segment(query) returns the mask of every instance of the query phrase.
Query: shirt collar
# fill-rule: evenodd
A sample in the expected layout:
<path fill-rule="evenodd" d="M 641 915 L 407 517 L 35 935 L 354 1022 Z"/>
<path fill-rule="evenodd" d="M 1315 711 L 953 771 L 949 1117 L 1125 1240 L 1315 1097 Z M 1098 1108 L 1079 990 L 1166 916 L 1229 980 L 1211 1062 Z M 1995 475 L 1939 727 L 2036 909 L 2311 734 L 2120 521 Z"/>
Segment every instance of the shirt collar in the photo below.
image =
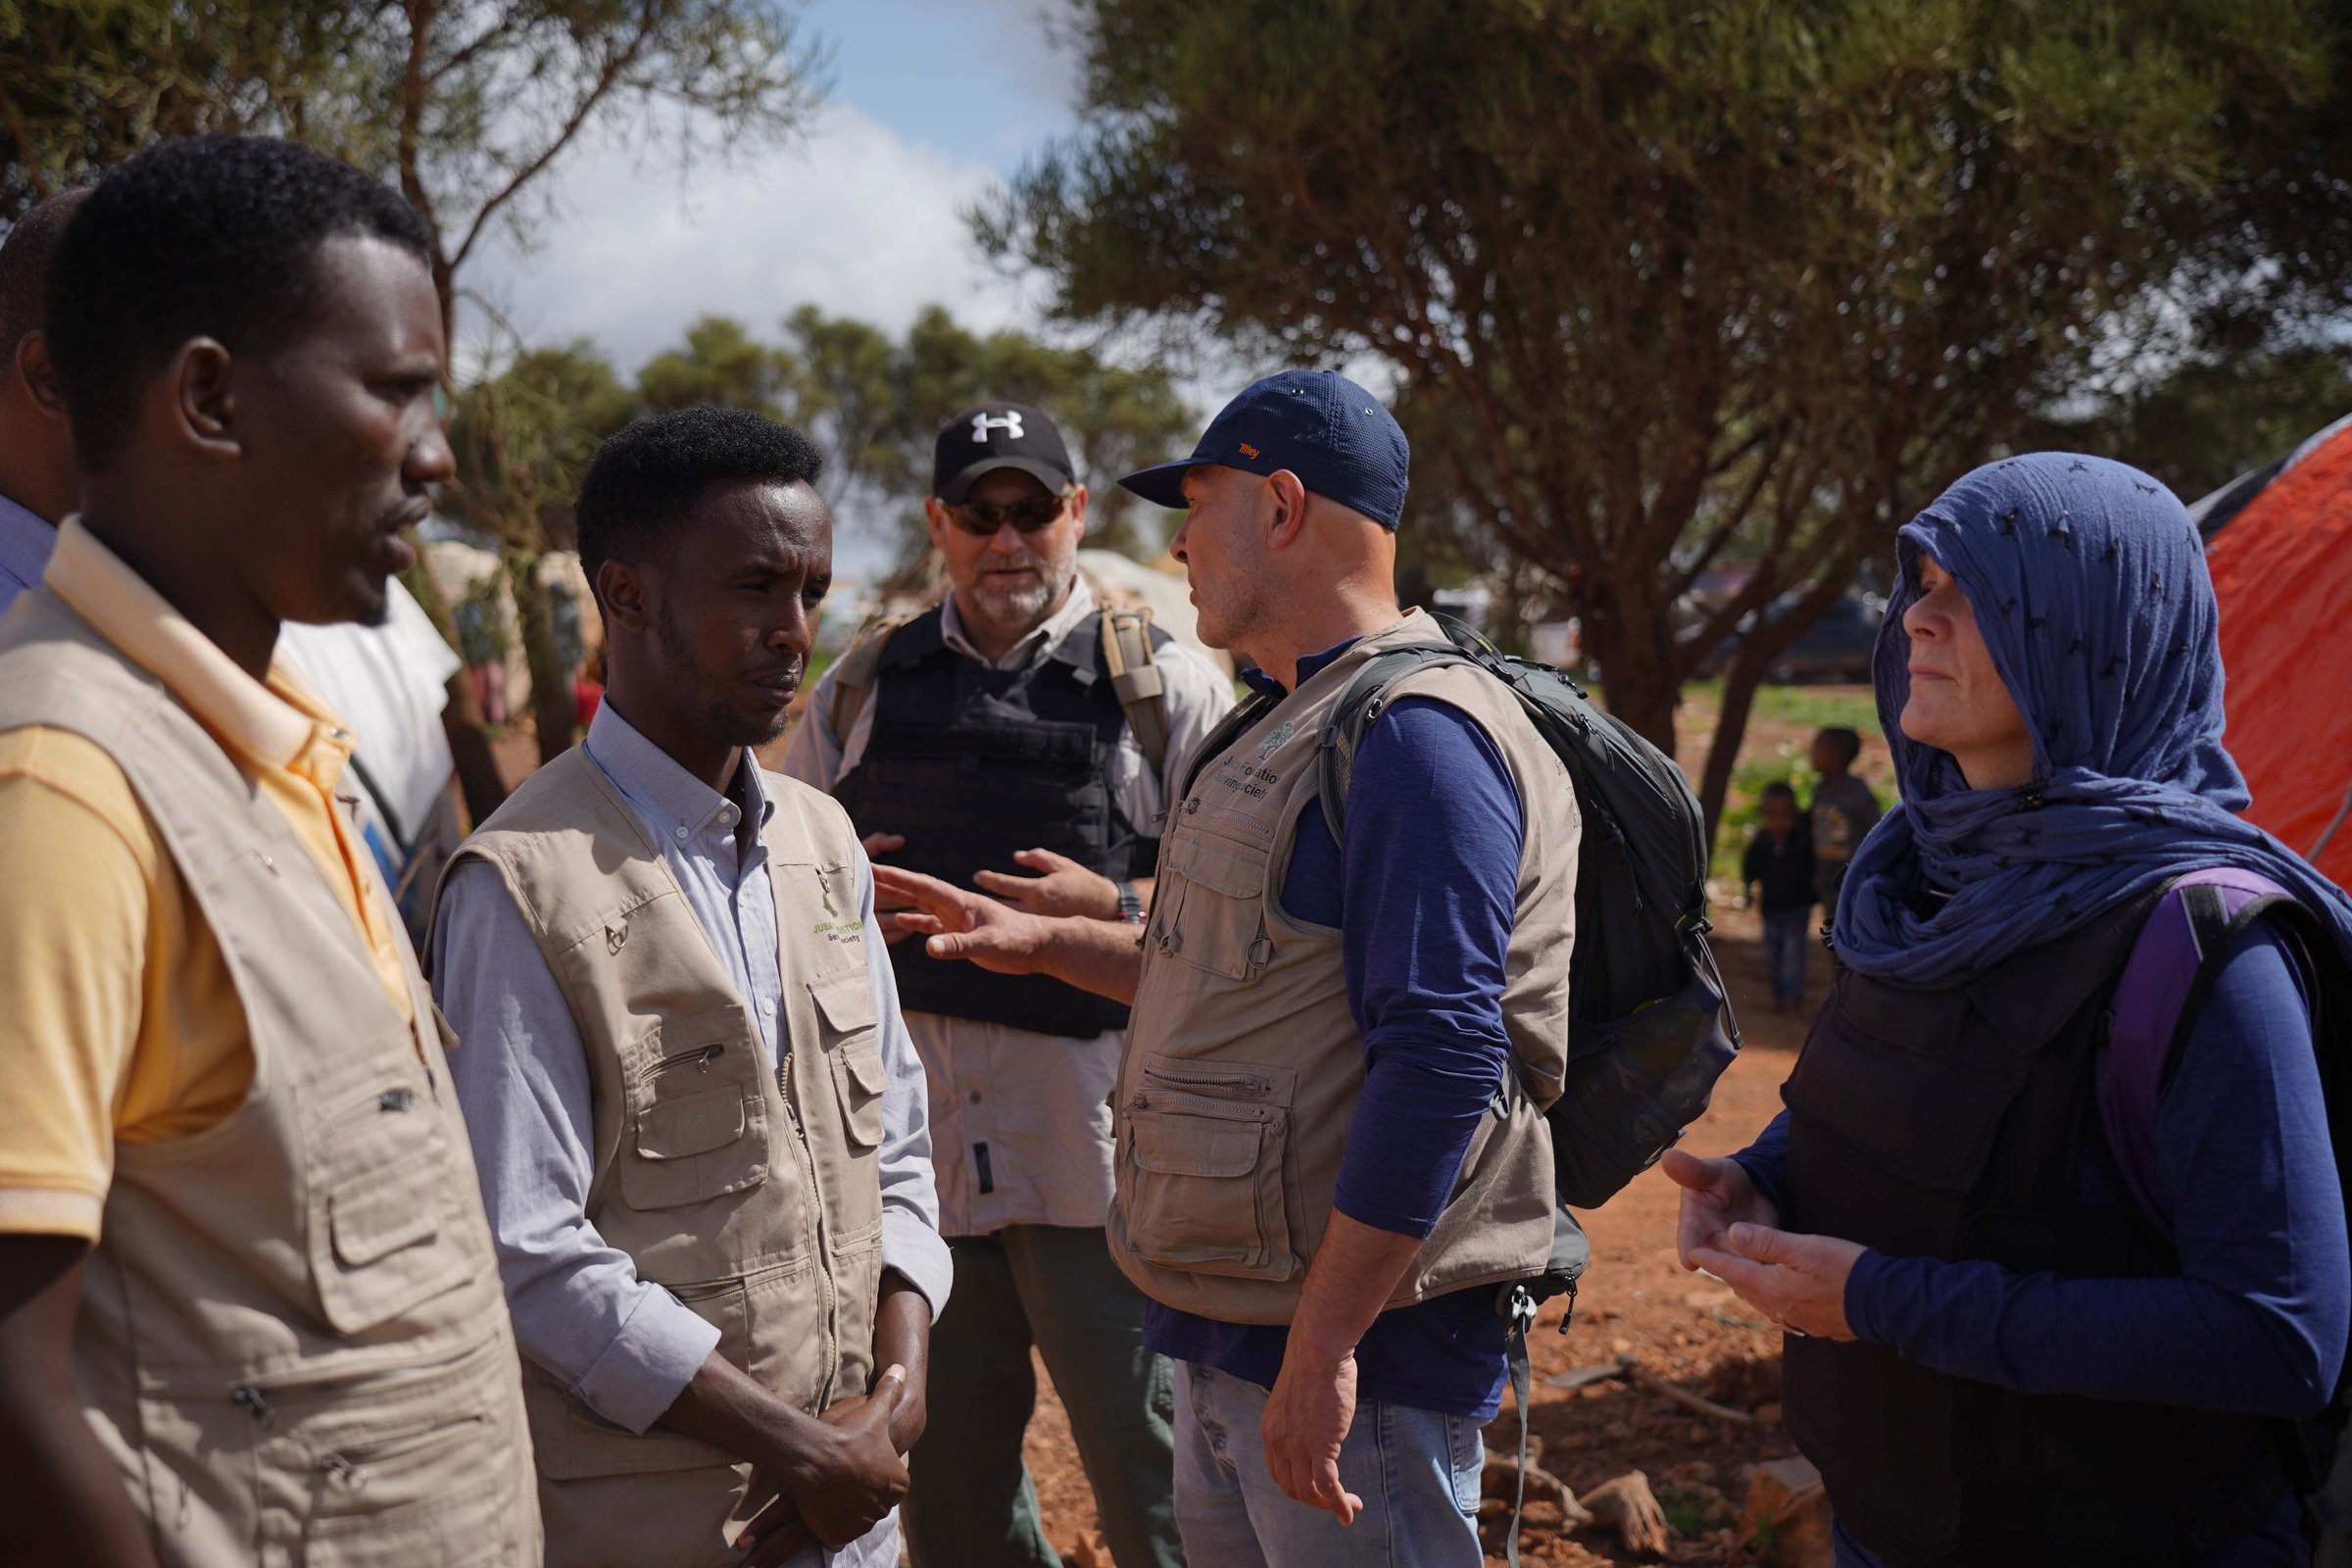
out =
<path fill-rule="evenodd" d="M 1083 573 L 1075 576 L 1063 605 L 996 662 L 994 667 L 1005 669 L 1023 668 L 1056 646 L 1097 608 Z M 943 600 L 941 639 L 954 651 L 981 662 L 989 662 L 968 636 L 957 609 L 956 597 L 952 589 Z"/>
<path fill-rule="evenodd" d="M 624 796 L 651 834 L 666 846 L 699 842 L 708 834 L 732 835 L 740 818 L 736 803 L 692 774 L 621 716 L 609 694 L 598 705 L 584 743 L 589 757 Z M 763 828 L 774 808 L 764 790 L 757 760 L 747 753 L 737 764 L 742 796 L 757 822 Z"/>
<path fill-rule="evenodd" d="M 253 677 L 188 620 L 128 564 L 88 532 L 75 514 L 61 525 L 44 576 L 45 586 L 123 654 L 161 681 L 220 740 L 258 764 L 290 769 L 320 740 L 347 755 L 354 741 L 346 729 L 282 662 L 272 664 L 267 684 Z"/>
<path fill-rule="evenodd" d="M 1302 685 L 1339 658 L 1360 638 L 1350 637 L 1321 652 L 1301 659 L 1297 669 L 1298 683 Z M 1255 691 L 1268 697 L 1281 698 L 1289 695 L 1289 689 L 1261 669 L 1254 667 L 1242 671 L 1242 679 Z"/>
<path fill-rule="evenodd" d="M 21 592 L 41 583 L 44 567 L 58 541 L 58 530 L 24 507 L 0 494 L 0 579 L 12 579 Z"/>

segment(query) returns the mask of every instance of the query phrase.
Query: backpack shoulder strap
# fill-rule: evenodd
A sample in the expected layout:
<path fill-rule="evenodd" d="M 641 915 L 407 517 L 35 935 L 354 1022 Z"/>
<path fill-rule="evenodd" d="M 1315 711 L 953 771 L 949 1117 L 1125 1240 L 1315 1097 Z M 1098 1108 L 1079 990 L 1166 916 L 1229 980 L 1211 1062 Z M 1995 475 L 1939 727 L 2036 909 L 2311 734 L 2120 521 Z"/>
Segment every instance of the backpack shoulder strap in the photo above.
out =
<path fill-rule="evenodd" d="M 1154 663 L 1155 646 L 1162 635 L 1152 626 L 1150 609 L 1104 609 L 1100 612 L 1102 661 L 1131 729 L 1155 780 L 1164 770 L 1169 738 L 1163 676 Z"/>
<path fill-rule="evenodd" d="M 829 717 L 837 743 L 845 744 L 872 692 L 883 658 L 894 635 L 916 616 L 910 615 L 875 618 L 860 629 L 830 673 L 832 685 Z"/>
<path fill-rule="evenodd" d="M 1334 845 L 1342 843 L 1346 798 L 1351 779 L 1352 760 L 1363 734 L 1387 707 L 1393 686 L 1407 675 L 1426 668 L 1457 663 L 1487 668 L 1481 662 L 1451 644 L 1418 643 L 1389 648 L 1368 660 L 1329 711 L 1318 737 L 1318 804 Z"/>
<path fill-rule="evenodd" d="M 2301 907 L 2285 888 L 2256 873 L 2229 867 L 2213 867 L 2183 875 L 2169 886 L 2148 916 L 2122 972 L 2111 1006 L 2108 1042 L 2096 1064 L 2095 1096 L 2109 1148 L 2136 1205 L 2169 1241 L 2173 1228 L 2163 1199 L 2155 1137 L 2158 1100 L 2219 967 L 2218 960 L 2254 919 L 2278 906 Z"/>

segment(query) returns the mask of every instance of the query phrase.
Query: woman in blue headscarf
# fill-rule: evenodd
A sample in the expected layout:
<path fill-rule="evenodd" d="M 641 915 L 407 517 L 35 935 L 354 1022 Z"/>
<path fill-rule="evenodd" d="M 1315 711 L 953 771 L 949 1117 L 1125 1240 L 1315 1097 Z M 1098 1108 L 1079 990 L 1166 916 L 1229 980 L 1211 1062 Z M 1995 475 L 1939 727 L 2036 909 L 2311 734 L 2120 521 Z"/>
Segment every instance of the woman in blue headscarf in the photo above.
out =
<path fill-rule="evenodd" d="M 2352 1314 L 2343 1199 L 2314 1046 L 2314 1002 L 2352 959 L 2352 904 L 2299 858 L 2239 817 L 2248 794 L 2225 747 L 2216 607 L 2197 533 L 2177 499 L 2142 473 L 2100 459 L 2039 454 L 1979 468 L 1899 532 L 1899 584 L 1875 659 L 1876 697 L 1905 797 L 1857 854 L 1833 918 L 1838 976 L 1784 1093 L 1788 1107 L 1751 1148 L 1729 1159 L 1666 1158 L 1684 1193 L 1679 1250 L 1785 1326 L 1786 1419 L 1828 1482 L 1843 1566 L 2191 1563 L 2206 1568 L 2311 1562 L 2306 1503 L 2327 1454 L 2303 1442 L 2337 1390 Z M 2134 999 L 2118 985 L 2149 919 L 2178 879 L 2221 867 L 2287 896 L 2214 954 L 2183 953 L 2203 983 L 2183 1013 L 2181 1043 L 2139 1127 L 2111 1107 L 2110 1019 Z"/>

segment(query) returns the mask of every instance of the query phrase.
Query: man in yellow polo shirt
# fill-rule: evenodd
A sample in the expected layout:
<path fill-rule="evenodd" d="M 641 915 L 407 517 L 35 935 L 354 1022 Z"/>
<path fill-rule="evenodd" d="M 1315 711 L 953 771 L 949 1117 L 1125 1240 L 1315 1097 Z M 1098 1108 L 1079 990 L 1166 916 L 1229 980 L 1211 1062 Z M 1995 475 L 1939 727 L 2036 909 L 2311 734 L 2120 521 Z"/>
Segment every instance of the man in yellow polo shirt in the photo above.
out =
<path fill-rule="evenodd" d="M 515 1353 L 430 999 L 342 795 L 354 737 L 272 659 L 281 621 L 377 620 L 426 490 L 453 466 L 432 404 L 445 351 L 423 224 L 389 189 L 333 160 L 270 138 L 205 137 L 160 145 L 109 174 L 66 226 L 54 267 L 47 334 L 74 432 L 84 512 L 64 525 L 44 579 L 0 624 L 0 1559 L 120 1568 L 266 1561 L 536 1564 L 539 1541 Z"/>

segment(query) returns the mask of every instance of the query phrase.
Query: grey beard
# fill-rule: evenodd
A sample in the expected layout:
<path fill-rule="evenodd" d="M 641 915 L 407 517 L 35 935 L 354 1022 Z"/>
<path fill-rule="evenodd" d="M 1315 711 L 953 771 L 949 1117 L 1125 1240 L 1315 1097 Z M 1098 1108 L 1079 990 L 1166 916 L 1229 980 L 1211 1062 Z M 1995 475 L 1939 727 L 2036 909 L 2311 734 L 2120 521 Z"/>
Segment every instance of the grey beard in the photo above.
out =
<path fill-rule="evenodd" d="M 1039 575 L 1035 585 L 1016 589 L 975 587 L 974 597 L 990 617 L 1007 624 L 1037 624 L 1070 588 L 1075 571 L 1056 572 L 1052 564 L 1041 561 L 1035 564 Z"/>

